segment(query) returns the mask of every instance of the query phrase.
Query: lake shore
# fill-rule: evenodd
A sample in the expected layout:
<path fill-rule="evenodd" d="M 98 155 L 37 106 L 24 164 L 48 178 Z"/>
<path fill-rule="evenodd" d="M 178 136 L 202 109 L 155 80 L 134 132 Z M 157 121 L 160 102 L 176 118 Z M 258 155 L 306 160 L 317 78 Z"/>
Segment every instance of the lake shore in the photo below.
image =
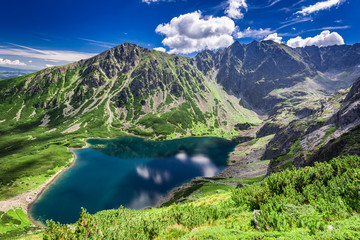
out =
<path fill-rule="evenodd" d="M 41 188 L 40 190 L 31 201 L 27 204 L 26 209 L 26 211 L 28 219 L 30 219 L 33 224 L 38 226 L 42 226 L 43 224 L 33 219 L 30 214 L 30 209 L 32 205 L 41 195 L 54 181 L 56 181 L 61 174 L 70 168 L 74 165 L 77 159 L 77 156 L 73 150 L 74 149 L 67 149 L 72 152 L 73 156 L 73 158 L 70 165 L 69 166 L 64 168 L 59 171 L 44 184 L 40 186 Z M 84 147 L 87 147 L 87 143 L 86 146 Z"/>
<path fill-rule="evenodd" d="M 34 220 L 31 216 L 29 211 L 31 206 L 41 195 L 53 182 L 57 180 L 60 175 L 74 165 L 77 159 L 77 157 L 73 150 L 77 149 L 81 149 L 89 147 L 89 145 L 87 142 L 88 139 L 98 139 L 91 136 L 91 138 L 84 138 L 85 146 L 78 148 L 66 148 L 71 152 L 73 156 L 70 161 L 70 165 L 61 169 L 54 175 L 47 179 L 46 182 L 40 185 L 33 189 L 29 190 L 26 192 L 15 196 L 15 197 L 5 200 L 0 201 L 0 211 L 6 212 L 12 209 L 16 208 L 20 208 L 26 212 L 28 219 L 34 224 L 32 225 L 43 227 L 43 224 L 39 222 Z"/>
<path fill-rule="evenodd" d="M 0 201 L 0 211 L 6 212 L 12 209 L 16 208 L 20 208 L 24 210 L 27 214 L 28 219 L 35 225 L 38 226 L 42 226 L 42 224 L 34 220 L 31 216 L 29 212 L 31 206 L 52 183 L 65 171 L 72 167 L 75 163 L 77 158 L 76 154 L 74 153 L 72 149 L 68 149 L 73 155 L 73 157 L 69 166 L 65 167 L 60 170 L 54 175 L 48 179 L 47 180 L 46 182 L 31 190 L 29 190 L 25 193 L 16 196 L 10 199 Z M 87 145 L 87 143 L 85 147 L 89 146 Z"/>
<path fill-rule="evenodd" d="M 32 205 L 41 195 L 54 181 L 58 180 L 60 175 L 74 165 L 77 159 L 75 152 L 71 149 L 67 149 L 72 152 L 73 157 L 69 166 L 65 167 L 60 170 L 54 175 L 48 179 L 44 184 L 40 185 L 34 189 L 30 190 L 25 193 L 18 195 L 13 198 L 4 201 L 0 201 L 0 210 L 5 212 L 13 208 L 22 208 L 27 214 L 28 219 L 35 225 L 42 227 L 45 225 L 43 223 L 36 221 L 31 217 L 30 213 L 30 209 Z M 87 142 L 88 139 L 95 139 L 93 138 L 82 139 L 86 145 L 78 149 L 86 148 L 90 146 Z M 228 164 L 227 168 L 230 166 Z"/>

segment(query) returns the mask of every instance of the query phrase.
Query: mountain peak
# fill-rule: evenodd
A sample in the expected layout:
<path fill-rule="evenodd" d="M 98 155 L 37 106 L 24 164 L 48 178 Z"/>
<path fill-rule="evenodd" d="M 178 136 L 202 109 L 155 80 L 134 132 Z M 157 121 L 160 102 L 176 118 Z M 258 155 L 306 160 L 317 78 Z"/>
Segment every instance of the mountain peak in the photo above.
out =
<path fill-rule="evenodd" d="M 235 42 L 231 44 L 230 47 L 238 47 L 243 45 L 238 41 L 233 41 Z"/>
<path fill-rule="evenodd" d="M 110 50 L 115 49 L 113 50 L 118 49 L 126 50 L 131 51 L 132 51 L 136 49 L 139 49 L 143 51 L 147 50 L 147 51 L 150 49 L 145 48 L 129 42 L 126 42 L 121 44 L 117 46 L 113 47 L 115 48 L 108 49 Z"/>

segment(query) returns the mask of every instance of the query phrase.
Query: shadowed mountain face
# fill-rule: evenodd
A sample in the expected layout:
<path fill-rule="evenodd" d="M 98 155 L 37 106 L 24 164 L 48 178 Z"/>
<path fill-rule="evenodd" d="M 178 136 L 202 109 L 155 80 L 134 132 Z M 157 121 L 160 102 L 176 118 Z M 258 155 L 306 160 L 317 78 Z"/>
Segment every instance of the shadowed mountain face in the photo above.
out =
<path fill-rule="evenodd" d="M 221 84 L 227 92 L 241 98 L 247 103 L 249 107 L 266 112 L 271 112 L 276 105 L 290 99 L 294 99 L 323 96 L 333 94 L 336 90 L 349 87 L 360 74 L 360 44 L 356 44 L 352 46 L 345 45 L 320 48 L 315 46 L 303 48 L 298 48 L 294 49 L 287 46 L 278 44 L 272 41 L 265 41 L 259 42 L 255 41 L 249 44 L 241 44 L 237 42 L 225 49 L 215 53 L 207 51 L 198 54 L 195 58 L 196 63 L 199 69 L 208 76 L 215 75 L 217 82 Z"/>
<path fill-rule="evenodd" d="M 310 64 L 312 68 L 314 68 L 318 71 L 324 72 L 329 71 L 340 70 L 347 69 L 353 67 L 358 67 L 360 60 L 360 44 L 358 43 L 351 46 L 347 45 L 336 46 L 324 47 L 319 48 L 315 46 L 310 46 L 303 48 L 297 48 L 296 51 L 299 52 L 304 60 L 305 61 Z"/>
<path fill-rule="evenodd" d="M 271 163 L 268 170 L 268 174 L 272 172 L 280 171 L 290 166 L 302 167 L 312 165 L 316 162 L 330 161 L 333 158 L 342 155 L 360 155 L 360 146 L 359 142 L 360 136 L 360 77 L 349 90 L 340 92 L 329 98 L 324 101 L 323 106 L 312 112 L 312 114 L 304 118 L 293 121 L 286 127 L 277 133 L 267 146 L 262 159 L 272 159 Z"/>

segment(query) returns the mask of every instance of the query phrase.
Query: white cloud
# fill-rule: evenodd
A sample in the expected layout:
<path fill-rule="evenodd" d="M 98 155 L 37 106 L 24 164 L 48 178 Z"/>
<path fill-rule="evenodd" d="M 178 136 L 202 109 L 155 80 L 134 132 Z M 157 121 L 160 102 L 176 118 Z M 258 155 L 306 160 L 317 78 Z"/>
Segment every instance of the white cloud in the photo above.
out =
<path fill-rule="evenodd" d="M 22 66 L 26 66 L 26 64 L 18 60 L 10 61 L 12 60 L 0 58 L 0 65 L 9 65 Z"/>
<path fill-rule="evenodd" d="M 281 29 L 285 28 L 292 25 L 304 22 L 311 21 L 313 20 L 312 17 L 297 17 L 297 18 L 284 22 L 281 23 L 285 25 L 283 25 L 277 28 L 276 31 L 280 30 Z"/>
<path fill-rule="evenodd" d="M 162 47 L 157 47 L 155 48 L 152 49 L 158 51 L 162 52 L 166 52 L 166 49 Z"/>
<path fill-rule="evenodd" d="M 234 21 L 227 17 L 216 17 L 210 16 L 204 17 L 200 11 L 181 15 L 172 19 L 170 23 L 158 25 L 155 31 L 166 36 L 162 43 L 163 45 L 167 46 L 171 49 L 168 53 L 177 53 L 188 54 L 206 49 L 213 50 L 231 45 L 234 41 L 232 35 L 236 29 Z"/>
<path fill-rule="evenodd" d="M 243 8 L 247 11 L 248 7 L 245 0 L 228 0 L 228 4 L 229 4 L 228 8 L 225 11 L 225 15 L 226 13 L 228 17 L 235 19 L 241 19 L 245 16 L 244 15 L 241 11 L 242 7 Z"/>
<path fill-rule="evenodd" d="M 157 2 L 160 0 L 142 0 L 142 2 L 149 4 L 153 2 Z"/>
<path fill-rule="evenodd" d="M 324 1 L 318 2 L 317 3 L 304 8 L 300 11 L 296 12 L 296 14 L 309 15 L 309 14 L 323 10 L 329 9 L 334 6 L 337 6 L 342 3 L 346 1 L 347 0 L 328 0 Z"/>
<path fill-rule="evenodd" d="M 48 64 L 44 65 L 48 68 L 50 67 L 54 67 L 55 65 Z"/>
<path fill-rule="evenodd" d="M 278 36 L 278 34 L 276 33 L 274 33 L 267 36 L 267 37 L 263 39 L 264 41 L 269 40 L 271 40 L 277 43 L 281 44 L 282 42 L 282 37 Z"/>
<path fill-rule="evenodd" d="M 101 41 L 94 40 L 85 38 L 79 38 L 79 39 L 89 42 L 94 45 L 106 48 L 112 48 L 116 46 L 117 44 Z"/>
<path fill-rule="evenodd" d="M 172 2 L 176 0 L 142 0 L 143 3 L 145 3 L 149 4 L 162 1 L 163 2 Z"/>
<path fill-rule="evenodd" d="M 344 43 L 344 39 L 336 32 L 329 33 L 331 32 L 327 30 L 320 33 L 320 34 L 313 37 L 309 37 L 304 39 L 303 38 L 299 36 L 295 38 L 290 39 L 287 41 L 287 45 L 294 48 L 298 47 L 313 46 L 323 47 L 327 46 L 338 45 L 343 45 Z"/>
<path fill-rule="evenodd" d="M 257 29 L 251 29 L 249 26 L 248 28 L 242 31 L 238 31 L 235 35 L 236 38 L 257 38 L 255 39 L 263 38 L 266 36 L 267 36 L 273 32 L 273 31 L 270 30 L 270 28 L 262 29 L 263 28 Z"/>
<path fill-rule="evenodd" d="M 32 63 L 32 60 L 27 61 L 30 63 Z"/>
<path fill-rule="evenodd" d="M 56 50 L 39 50 L 37 49 L 11 43 L 9 44 L 17 47 L 19 48 L 11 48 L 4 46 L 0 46 L 0 54 L 3 55 L 10 55 L 17 56 L 34 58 L 53 61 L 63 61 L 72 62 L 77 61 L 83 59 L 87 59 L 97 54 L 95 53 L 89 53 L 72 51 Z"/>
<path fill-rule="evenodd" d="M 276 4 L 282 0 L 275 0 L 273 1 L 269 1 L 269 5 L 266 7 L 270 7 Z"/>

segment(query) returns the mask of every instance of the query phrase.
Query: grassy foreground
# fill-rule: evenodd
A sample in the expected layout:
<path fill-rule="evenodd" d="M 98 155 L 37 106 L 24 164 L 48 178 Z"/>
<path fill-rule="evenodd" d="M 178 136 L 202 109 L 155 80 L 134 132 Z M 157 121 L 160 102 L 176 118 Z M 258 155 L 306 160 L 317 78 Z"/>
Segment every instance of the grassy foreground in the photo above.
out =
<path fill-rule="evenodd" d="M 39 228 L 32 225 L 31 221 L 28 219 L 27 215 L 22 209 L 18 208 L 14 209 L 12 209 L 6 212 L 4 212 L 0 211 L 0 239 L 12 239 L 19 235 L 24 234 L 30 233 L 31 234 L 36 231 L 39 231 Z"/>
<path fill-rule="evenodd" d="M 335 158 L 328 163 L 318 163 L 313 167 L 307 167 L 299 170 L 293 169 L 274 174 L 268 177 L 261 182 L 241 188 L 230 190 L 220 190 L 215 194 L 205 196 L 193 201 L 167 207 L 137 211 L 123 208 L 104 211 L 91 215 L 84 210 L 72 230 L 69 226 L 49 221 L 48 226 L 43 235 L 44 239 L 240 239 L 360 239 L 360 158 L 356 156 Z M 254 210 L 259 210 L 256 216 L 256 225 L 253 218 Z"/>

